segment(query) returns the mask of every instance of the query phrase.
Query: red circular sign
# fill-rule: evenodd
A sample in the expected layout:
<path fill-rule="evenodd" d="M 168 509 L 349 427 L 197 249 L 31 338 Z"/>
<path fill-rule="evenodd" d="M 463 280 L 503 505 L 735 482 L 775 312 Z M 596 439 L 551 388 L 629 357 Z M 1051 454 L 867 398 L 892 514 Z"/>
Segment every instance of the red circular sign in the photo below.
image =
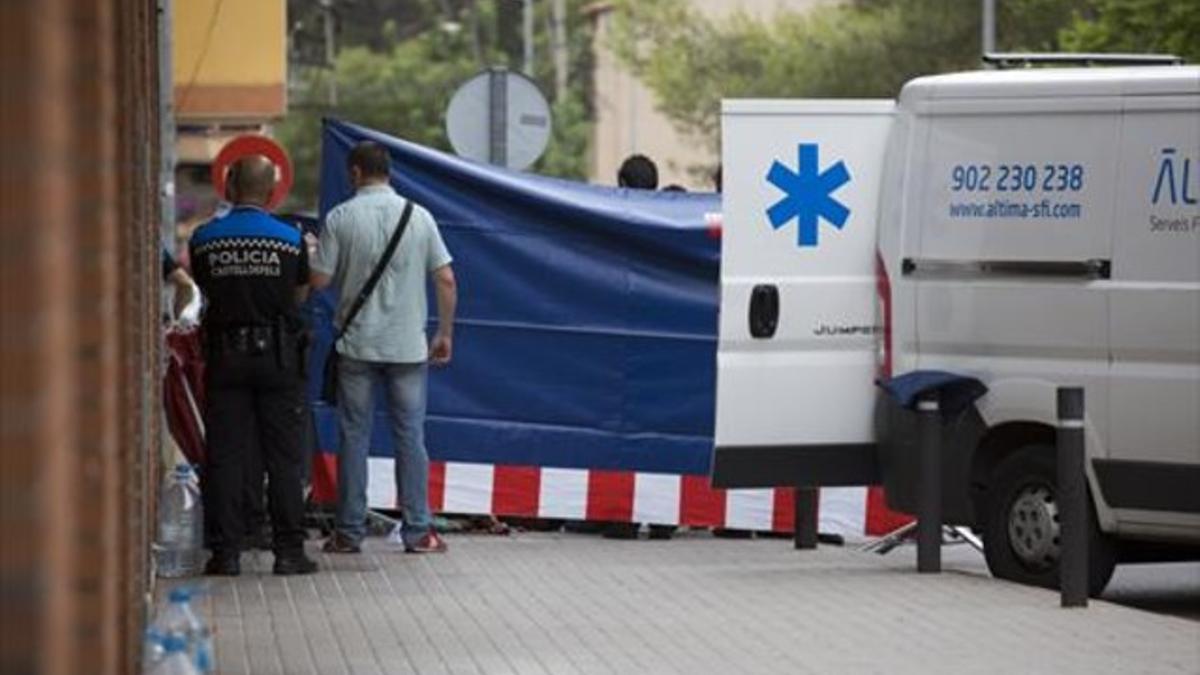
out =
<path fill-rule="evenodd" d="M 278 168 L 279 177 L 266 207 L 271 210 L 281 204 L 286 197 L 293 183 L 293 167 L 285 150 L 274 141 L 264 136 L 252 135 L 238 136 L 226 144 L 218 154 L 212 166 L 211 173 L 212 182 L 217 193 L 223 197 L 225 193 L 228 166 L 237 160 L 250 155 L 264 155 Z"/>

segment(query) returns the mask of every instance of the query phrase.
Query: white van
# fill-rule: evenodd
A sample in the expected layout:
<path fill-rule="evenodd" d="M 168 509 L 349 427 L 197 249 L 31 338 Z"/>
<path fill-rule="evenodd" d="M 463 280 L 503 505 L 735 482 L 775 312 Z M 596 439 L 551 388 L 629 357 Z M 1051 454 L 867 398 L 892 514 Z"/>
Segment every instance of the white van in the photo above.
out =
<path fill-rule="evenodd" d="M 726 101 L 723 110 L 725 204 L 714 484 L 725 487 L 884 484 L 890 507 L 915 511 L 915 414 L 881 394 L 874 381 L 919 370 L 947 371 L 980 380 L 988 391 L 971 405 L 946 417 L 943 445 L 943 509 L 947 523 L 970 526 L 982 533 L 989 567 L 996 576 L 1034 584 L 1056 586 L 1059 555 L 1054 456 L 1057 387 L 1085 387 L 1088 477 L 1093 508 L 1092 591 L 1103 589 L 1117 561 L 1173 559 L 1200 555 L 1200 66 L 986 71 L 920 78 L 905 85 L 897 101 Z"/>

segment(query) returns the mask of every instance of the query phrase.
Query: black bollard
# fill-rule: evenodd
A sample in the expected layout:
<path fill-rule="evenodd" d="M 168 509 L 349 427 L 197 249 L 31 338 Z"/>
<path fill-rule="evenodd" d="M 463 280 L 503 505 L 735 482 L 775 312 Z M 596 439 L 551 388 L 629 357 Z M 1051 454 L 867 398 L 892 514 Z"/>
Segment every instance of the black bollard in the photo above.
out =
<path fill-rule="evenodd" d="M 816 549 L 818 544 L 818 489 L 811 487 L 796 487 L 794 491 L 794 546 L 796 550 Z"/>
<path fill-rule="evenodd" d="M 941 478 L 941 423 L 939 395 L 935 392 L 923 395 L 918 401 L 919 429 L 919 470 L 917 514 L 917 565 L 919 573 L 939 573 L 941 569 L 942 519 Z"/>
<path fill-rule="evenodd" d="M 1057 502 L 1061 526 L 1060 583 L 1061 607 L 1086 607 L 1088 602 L 1088 514 L 1085 457 L 1084 392 L 1081 387 L 1060 387 L 1057 391 L 1058 428 L 1057 433 Z"/>

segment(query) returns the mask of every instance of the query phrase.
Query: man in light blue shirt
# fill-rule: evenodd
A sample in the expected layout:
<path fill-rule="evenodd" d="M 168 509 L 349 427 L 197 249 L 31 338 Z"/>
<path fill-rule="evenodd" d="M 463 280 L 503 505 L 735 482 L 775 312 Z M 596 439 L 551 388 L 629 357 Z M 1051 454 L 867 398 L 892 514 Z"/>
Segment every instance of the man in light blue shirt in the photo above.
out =
<path fill-rule="evenodd" d="M 358 553 L 365 533 L 368 456 L 373 414 L 372 392 L 376 382 L 383 384 L 396 453 L 395 476 L 402 514 L 405 551 L 420 553 L 446 551 L 446 545 L 433 529 L 428 499 L 428 457 L 424 442 L 427 363 L 442 367 L 451 361 L 456 290 L 450 255 L 428 210 L 415 204 L 403 235 L 382 276 L 353 321 L 345 325 L 347 312 L 385 251 L 407 202 L 390 187 L 388 151 L 376 143 L 362 142 L 353 149 L 348 158 L 348 170 L 357 194 L 328 213 L 311 268 L 313 287 L 336 286 L 339 298 L 336 322 L 344 332 L 336 347 L 340 355 L 338 398 L 341 443 L 338 467 L 338 498 L 336 531 L 324 546 L 328 553 Z M 432 276 L 437 297 L 438 329 L 427 343 L 425 329 L 427 321 L 426 282 Z"/>

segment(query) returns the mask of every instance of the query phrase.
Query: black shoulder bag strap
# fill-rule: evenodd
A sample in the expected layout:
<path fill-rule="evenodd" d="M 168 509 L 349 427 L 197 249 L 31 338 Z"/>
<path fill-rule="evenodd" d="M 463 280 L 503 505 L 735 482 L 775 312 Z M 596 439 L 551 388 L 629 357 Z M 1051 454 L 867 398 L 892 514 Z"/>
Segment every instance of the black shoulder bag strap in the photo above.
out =
<path fill-rule="evenodd" d="M 336 334 L 334 340 L 334 345 L 344 335 L 349 326 L 360 311 L 380 280 L 392 257 L 406 229 L 413 210 L 413 204 L 412 200 L 407 200 L 397 225 L 382 255 L 362 288 L 356 297 L 342 325 Z"/>
<path fill-rule="evenodd" d="M 391 260 L 408 225 L 413 209 L 413 201 L 407 200 L 397 225 L 383 253 L 355 299 L 344 321 L 335 334 L 323 371 L 321 399 L 330 404 L 337 404 L 337 386 L 339 366 L 339 357 L 336 346 L 360 311 L 380 280 L 386 268 Z"/>

